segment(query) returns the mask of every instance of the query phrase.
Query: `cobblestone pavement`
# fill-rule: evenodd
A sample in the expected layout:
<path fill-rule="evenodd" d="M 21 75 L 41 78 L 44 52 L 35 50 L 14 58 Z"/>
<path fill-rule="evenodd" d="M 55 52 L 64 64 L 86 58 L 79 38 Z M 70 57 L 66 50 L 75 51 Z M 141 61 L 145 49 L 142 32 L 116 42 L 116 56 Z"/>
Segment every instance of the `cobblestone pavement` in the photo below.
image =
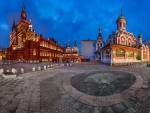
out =
<path fill-rule="evenodd" d="M 12 79 L 3 79 L 0 76 L 0 113 L 150 113 L 150 67 L 146 67 L 146 64 L 128 66 L 124 66 L 112 67 L 101 64 L 101 65 L 82 66 L 63 67 L 52 70 L 48 70 L 42 71 L 44 70 L 28 73 L 18 75 L 18 78 Z M 71 75 L 77 75 L 83 73 L 88 73 L 102 71 L 108 72 L 106 71 L 118 71 L 130 73 L 134 75 L 133 72 L 138 74 L 143 78 L 143 82 L 139 88 L 134 91 L 129 91 L 130 96 L 126 99 L 119 103 L 108 106 L 95 106 L 94 103 L 98 102 L 93 100 L 93 106 L 91 102 L 91 104 L 87 104 L 80 102 L 80 98 L 84 98 L 81 94 L 79 98 L 75 98 L 68 93 L 65 89 L 63 85 L 65 79 Z M 79 91 L 72 91 L 72 94 L 79 96 Z M 116 93 L 122 96 L 118 99 L 121 99 L 125 96 L 122 92 Z M 85 102 L 89 99 L 84 97 Z M 103 103 L 107 103 L 107 99 Z M 19 67 L 16 63 L 14 66 L 15 69 L 15 65 Z M 138 82 L 136 78 L 135 83 Z M 70 85 L 66 83 L 67 87 Z M 103 98 L 104 96 L 100 96 Z"/>
<path fill-rule="evenodd" d="M 1 76 L 0 79 L 0 113 L 3 111 L 5 113 L 5 112 L 8 113 L 5 111 L 9 111 L 13 113 L 17 108 L 18 104 L 18 103 L 20 100 L 20 98 L 18 98 L 18 93 L 21 92 L 21 88 L 23 83 L 24 83 L 24 81 L 21 77 L 13 79 L 3 79 Z"/>

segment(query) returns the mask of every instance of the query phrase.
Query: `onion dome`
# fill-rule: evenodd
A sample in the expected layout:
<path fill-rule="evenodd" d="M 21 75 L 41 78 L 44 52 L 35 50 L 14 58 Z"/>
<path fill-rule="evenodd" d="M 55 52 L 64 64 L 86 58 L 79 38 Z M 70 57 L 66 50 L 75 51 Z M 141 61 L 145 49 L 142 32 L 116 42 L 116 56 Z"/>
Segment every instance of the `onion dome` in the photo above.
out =
<path fill-rule="evenodd" d="M 99 28 L 99 30 L 102 30 L 102 28 Z"/>
<path fill-rule="evenodd" d="M 120 19 L 125 19 L 126 21 L 126 19 L 122 14 L 118 17 L 117 21 Z"/>
<path fill-rule="evenodd" d="M 142 35 L 140 34 L 139 33 L 138 38 L 142 38 Z"/>
<path fill-rule="evenodd" d="M 116 23 L 121 19 L 122 19 L 126 20 L 127 23 L 126 17 L 125 19 L 125 17 L 122 13 L 122 9 L 121 8 L 121 13 L 118 17 L 116 21 Z"/>
<path fill-rule="evenodd" d="M 99 28 L 99 32 L 98 37 L 102 37 L 102 28 Z"/>
<path fill-rule="evenodd" d="M 30 23 L 28 29 L 28 31 L 33 31 L 33 28 L 31 23 L 31 19 L 30 18 Z"/>

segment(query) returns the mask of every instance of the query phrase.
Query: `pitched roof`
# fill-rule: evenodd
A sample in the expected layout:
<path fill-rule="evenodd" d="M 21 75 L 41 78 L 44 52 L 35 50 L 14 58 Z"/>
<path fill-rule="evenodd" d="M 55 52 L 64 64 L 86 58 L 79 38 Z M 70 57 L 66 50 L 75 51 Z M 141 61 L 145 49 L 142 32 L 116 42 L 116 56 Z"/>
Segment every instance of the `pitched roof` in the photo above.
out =
<path fill-rule="evenodd" d="M 148 38 L 144 41 L 142 42 L 146 45 L 150 45 L 150 38 Z"/>

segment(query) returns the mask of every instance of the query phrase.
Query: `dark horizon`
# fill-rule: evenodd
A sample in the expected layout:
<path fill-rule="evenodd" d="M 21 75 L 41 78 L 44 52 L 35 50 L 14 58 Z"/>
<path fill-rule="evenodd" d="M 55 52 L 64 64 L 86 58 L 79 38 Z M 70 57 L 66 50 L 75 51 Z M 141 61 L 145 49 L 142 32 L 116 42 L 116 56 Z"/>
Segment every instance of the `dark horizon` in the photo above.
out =
<path fill-rule="evenodd" d="M 144 2 L 141 0 L 137 1 L 133 1 L 127 0 L 121 1 L 113 0 L 115 1 L 108 0 L 106 1 L 98 0 L 94 2 L 89 0 L 85 1 L 87 2 L 76 0 L 59 0 L 55 1 L 49 0 L 44 1 L 36 0 L 24 0 L 27 16 L 27 20 L 31 19 L 31 22 L 36 33 L 37 34 L 42 34 L 44 38 L 53 37 L 57 40 L 59 44 L 66 46 L 69 39 L 72 48 L 75 38 L 80 52 L 81 50 L 81 40 L 91 39 L 92 40 L 96 40 L 98 35 L 98 28 L 102 26 L 102 34 L 105 41 L 106 41 L 108 37 L 111 33 L 117 29 L 116 22 L 117 19 L 120 14 L 121 7 L 123 7 L 123 14 L 127 20 L 127 31 L 133 33 L 136 38 L 140 32 L 139 29 L 142 28 L 143 41 L 150 37 L 149 30 L 150 23 L 149 22 L 150 18 L 149 14 L 150 10 L 149 7 L 150 1 L 146 0 Z M 22 0 L 16 2 L 15 0 L 8 0 L 6 1 L 2 1 L 0 5 L 1 9 L 0 12 L 1 16 L 0 20 L 0 32 L 1 40 L 0 45 L 3 48 L 7 48 L 9 44 L 9 35 L 11 31 L 12 23 L 14 17 L 15 19 L 16 25 L 20 19 L 20 15 L 22 10 Z"/>

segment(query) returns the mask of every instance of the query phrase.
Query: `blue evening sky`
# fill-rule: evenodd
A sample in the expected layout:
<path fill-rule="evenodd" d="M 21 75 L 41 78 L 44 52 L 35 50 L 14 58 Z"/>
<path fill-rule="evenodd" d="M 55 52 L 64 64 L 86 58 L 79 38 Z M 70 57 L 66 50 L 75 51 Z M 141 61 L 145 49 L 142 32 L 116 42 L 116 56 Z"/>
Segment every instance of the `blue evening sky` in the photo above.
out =
<path fill-rule="evenodd" d="M 142 30 L 143 40 L 144 40 L 150 37 L 150 10 L 149 6 L 150 4 L 150 0 L 24 0 L 27 16 L 27 20 L 32 19 L 32 24 L 34 29 L 37 34 L 42 34 L 45 38 L 54 37 L 57 41 L 65 47 L 69 39 L 72 47 L 73 46 L 75 38 L 80 51 L 81 49 L 81 40 L 85 40 L 89 38 L 93 40 L 97 39 L 98 32 L 98 28 L 102 26 L 103 33 L 103 37 L 106 42 L 109 34 L 116 30 L 116 20 L 120 14 L 121 7 L 123 7 L 123 14 L 127 20 L 127 32 L 131 32 L 135 35 L 136 39 L 138 37 L 140 27 Z M 9 35 L 11 31 L 13 17 L 15 17 L 16 24 L 20 20 L 20 16 L 22 8 L 22 0 L 0 0 L 0 44 L 3 48 L 7 48 L 9 44 Z"/>

